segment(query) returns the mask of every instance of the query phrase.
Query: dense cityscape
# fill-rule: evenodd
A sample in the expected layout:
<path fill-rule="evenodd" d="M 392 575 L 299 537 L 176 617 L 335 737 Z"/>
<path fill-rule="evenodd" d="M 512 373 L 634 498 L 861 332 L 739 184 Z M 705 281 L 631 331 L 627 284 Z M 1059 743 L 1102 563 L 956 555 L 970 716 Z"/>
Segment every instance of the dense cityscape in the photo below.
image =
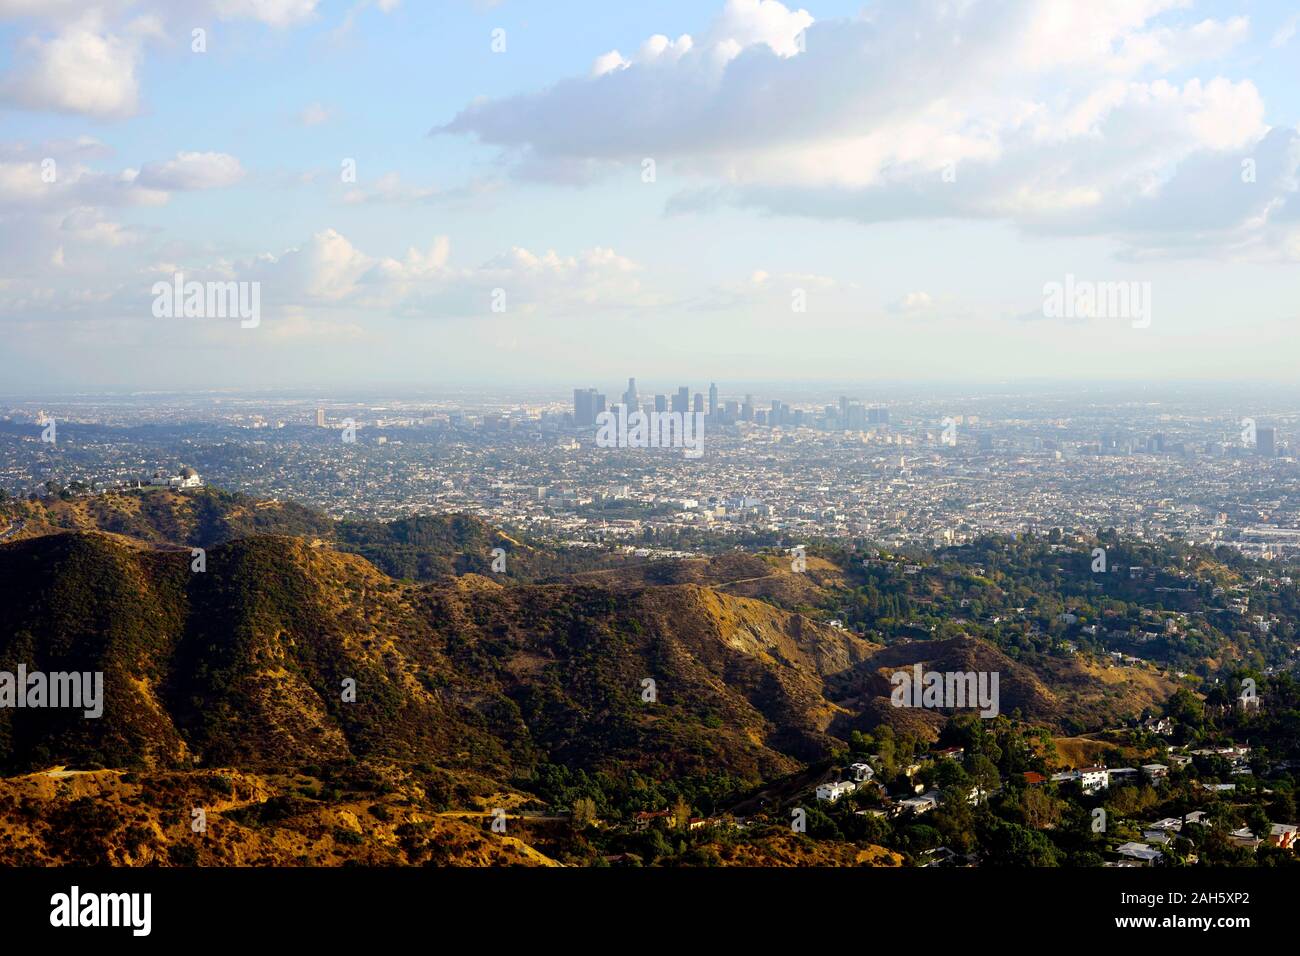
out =
<path fill-rule="evenodd" d="M 1102 390 L 1081 404 L 1049 392 L 972 392 L 891 399 L 886 388 L 869 402 L 847 394 L 818 399 L 815 387 L 790 387 L 791 400 L 711 385 L 707 391 L 642 394 L 632 378 L 616 406 L 594 389 L 576 388 L 571 399 L 544 391 L 509 399 L 478 394 L 345 402 L 311 398 L 222 395 L 104 397 L 0 403 L 0 485 L 9 495 L 99 493 L 193 470 L 208 484 L 259 497 L 300 501 L 338 517 L 391 518 L 424 513 L 465 512 L 557 541 L 688 552 L 704 531 L 709 538 L 834 538 L 934 547 L 962 543 L 984 534 L 1013 534 L 1055 528 L 1088 531 L 1112 528 L 1134 537 L 1229 545 L 1253 557 L 1286 557 L 1300 551 L 1300 474 L 1291 439 L 1300 423 L 1300 406 L 1275 403 L 1230 411 L 1211 399 L 1107 400 Z M 671 448 L 601 447 L 595 438 L 601 416 L 627 410 L 703 417 L 703 454 L 693 459 Z"/>

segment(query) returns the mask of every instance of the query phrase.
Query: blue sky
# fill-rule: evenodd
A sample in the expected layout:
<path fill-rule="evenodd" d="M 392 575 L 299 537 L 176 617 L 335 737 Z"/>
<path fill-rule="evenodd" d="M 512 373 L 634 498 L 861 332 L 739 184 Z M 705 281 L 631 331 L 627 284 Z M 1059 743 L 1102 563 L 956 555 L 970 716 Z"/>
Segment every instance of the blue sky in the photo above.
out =
<path fill-rule="evenodd" d="M 435 385 L 440 382 L 613 382 L 630 373 L 646 379 L 945 380 L 1067 379 L 1293 381 L 1300 302 L 1300 92 L 1298 12 L 1292 3 L 990 0 L 783 4 L 770 0 L 635 3 L 319 2 L 312 0 L 0 0 L 0 350 L 8 391 L 35 388 Z M 190 281 L 258 283 L 262 316 L 254 329 L 227 318 L 155 316 L 152 287 L 180 272 Z M 1044 288 L 1072 276 L 1084 284 L 1136 283 L 1150 294 L 1150 315 L 1045 316 Z M 193 51 L 193 30 L 205 30 L 206 51 Z"/>

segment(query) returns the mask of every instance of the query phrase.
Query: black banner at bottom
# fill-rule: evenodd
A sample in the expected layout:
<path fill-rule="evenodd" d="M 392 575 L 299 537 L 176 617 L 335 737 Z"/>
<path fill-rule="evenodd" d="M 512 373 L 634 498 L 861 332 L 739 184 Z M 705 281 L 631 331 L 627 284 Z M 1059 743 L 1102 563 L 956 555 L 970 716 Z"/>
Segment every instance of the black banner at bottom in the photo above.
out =
<path fill-rule="evenodd" d="M 1002 922 L 1015 939 L 1106 935 L 1183 940 L 1195 933 L 1229 946 L 1238 933 L 1289 931 L 1294 919 L 1285 901 L 1296 892 L 1300 867 L 1258 869 L 780 869 L 90 869 L 68 868 L 0 870 L 0 918 L 7 943 L 35 936 L 113 939 L 126 945 L 230 939 L 232 931 L 260 941 L 337 943 L 391 933 L 418 934 L 476 924 L 492 938 L 526 932 L 529 942 L 570 942 L 594 932 L 646 933 L 665 941 L 678 933 L 730 942 L 767 942 L 775 926 L 790 931 L 803 923 L 814 939 L 851 939 L 855 925 L 866 932 L 887 923 L 932 936 L 934 941 L 970 941 L 971 925 L 991 928 Z"/>

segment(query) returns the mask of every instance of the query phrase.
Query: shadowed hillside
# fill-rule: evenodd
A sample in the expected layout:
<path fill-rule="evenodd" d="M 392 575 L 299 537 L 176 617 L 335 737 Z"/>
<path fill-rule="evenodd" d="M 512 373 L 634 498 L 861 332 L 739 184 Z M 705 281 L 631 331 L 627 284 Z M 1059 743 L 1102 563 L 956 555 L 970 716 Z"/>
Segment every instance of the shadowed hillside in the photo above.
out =
<path fill-rule="evenodd" d="M 541 760 L 591 768 L 633 765 L 664 773 L 724 771 L 752 780 L 826 753 L 834 742 L 825 732 L 840 711 L 822 695 L 822 678 L 863 660 L 872 647 L 855 637 L 757 602 L 687 585 L 616 592 L 596 586 L 532 585 L 505 587 L 475 576 L 422 586 L 399 584 L 362 559 L 280 536 L 244 539 L 210 549 L 204 573 L 191 572 L 188 554 L 132 549 L 107 536 L 91 533 L 40 537 L 0 548 L 0 573 L 26 598 L 0 607 L 0 664 L 50 670 L 102 670 L 105 674 L 104 716 L 91 721 L 60 711 L 0 711 L 4 766 L 14 771 L 59 762 L 110 766 L 273 765 L 287 760 L 377 756 L 425 760 L 505 775 L 528 771 Z M 646 679 L 655 681 L 656 700 L 642 700 Z M 344 700 L 345 681 L 355 681 L 355 700 Z"/>

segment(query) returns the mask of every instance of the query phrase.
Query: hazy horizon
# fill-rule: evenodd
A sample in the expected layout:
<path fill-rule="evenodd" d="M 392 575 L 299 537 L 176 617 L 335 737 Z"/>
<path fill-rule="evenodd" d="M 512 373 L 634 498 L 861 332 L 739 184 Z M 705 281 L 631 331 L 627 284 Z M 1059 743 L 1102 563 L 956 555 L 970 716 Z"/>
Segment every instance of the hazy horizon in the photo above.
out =
<path fill-rule="evenodd" d="M 966 391 L 986 398 L 999 395 L 1064 396 L 1119 402 L 1139 397 L 1157 400 L 1198 400 L 1207 402 L 1257 394 L 1273 399 L 1300 398 L 1300 383 L 1108 380 L 1041 380 L 965 381 L 798 379 L 713 379 L 634 376 L 643 399 L 689 387 L 692 393 L 705 391 L 715 382 L 723 394 L 735 395 L 750 392 L 760 396 L 778 394 L 787 398 L 816 395 L 829 401 L 843 394 L 856 399 L 879 400 L 918 398 Z M 364 382 L 348 385 L 309 383 L 259 387 L 203 386 L 112 387 L 69 389 L 35 387 L 0 391 L 0 403 L 79 398 L 151 399 L 220 397 L 345 400 L 349 398 L 415 399 L 433 397 L 455 397 L 467 394 L 524 400 L 523 396 L 545 395 L 548 399 L 569 401 L 575 388 L 596 387 L 612 404 L 618 401 L 627 384 L 627 377 L 589 375 L 563 381 L 457 382 L 449 379 L 438 382 Z"/>

